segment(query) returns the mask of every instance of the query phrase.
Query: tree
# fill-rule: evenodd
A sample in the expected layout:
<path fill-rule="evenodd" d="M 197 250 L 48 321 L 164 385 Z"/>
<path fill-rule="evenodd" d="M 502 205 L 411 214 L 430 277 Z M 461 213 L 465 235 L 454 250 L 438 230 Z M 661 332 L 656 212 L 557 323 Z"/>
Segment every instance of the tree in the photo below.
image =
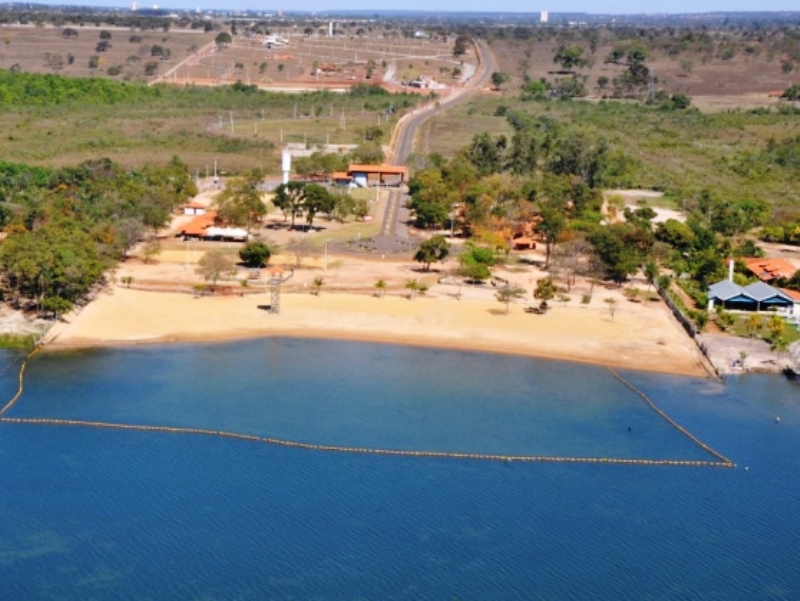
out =
<path fill-rule="evenodd" d="M 325 188 L 318 184 L 309 184 L 305 186 L 303 203 L 303 207 L 308 225 L 312 226 L 315 215 L 319 212 L 323 212 L 330 216 L 334 211 L 336 201 L 333 195 Z"/>
<path fill-rule="evenodd" d="M 510 80 L 510 76 L 504 72 L 493 72 L 491 76 L 491 80 L 494 87 L 499 90 L 506 83 Z"/>
<path fill-rule="evenodd" d="M 283 212 L 285 219 L 287 215 L 291 215 L 291 225 L 290 227 L 293 231 L 295 224 L 295 217 L 302 214 L 303 205 L 305 198 L 305 186 L 302 182 L 291 181 L 287 184 L 282 184 L 277 187 L 272 202 L 277 208 Z"/>
<path fill-rule="evenodd" d="M 660 272 L 658 265 L 654 261 L 650 260 L 645 262 L 643 271 L 648 284 L 645 300 L 645 302 L 649 302 L 651 288 L 659 278 Z"/>
<path fill-rule="evenodd" d="M 268 245 L 261 241 L 251 241 L 246 243 L 244 247 L 240 249 L 239 254 L 240 259 L 247 267 L 256 268 L 260 268 L 268 262 L 271 256 L 271 250 Z"/>
<path fill-rule="evenodd" d="M 43 299 L 40 306 L 45 313 L 51 313 L 54 315 L 54 319 L 57 321 L 61 315 L 70 311 L 72 307 L 72 302 L 67 299 L 57 296 L 51 296 Z"/>
<path fill-rule="evenodd" d="M 216 288 L 217 282 L 222 278 L 231 277 L 235 275 L 237 271 L 236 266 L 231 256 L 224 249 L 213 249 L 204 254 L 200 260 L 199 265 L 196 271 L 200 275 L 207 281 L 211 283 L 211 288 L 213 292 Z"/>
<path fill-rule="evenodd" d="M 321 288 L 324 286 L 325 282 L 323 277 L 318 277 L 313 280 L 312 284 L 314 289 L 314 295 L 319 296 L 321 292 Z"/>
<path fill-rule="evenodd" d="M 220 32 L 215 39 L 215 43 L 220 49 L 228 45 L 232 44 L 232 38 L 229 32 Z"/>
<path fill-rule="evenodd" d="M 617 307 L 617 301 L 613 297 L 609 297 L 604 299 L 604 303 L 606 303 L 612 320 L 613 322 Z"/>
<path fill-rule="evenodd" d="M 568 46 L 562 45 L 557 49 L 552 62 L 559 64 L 565 72 L 571 73 L 576 67 L 581 68 L 586 65 L 586 59 L 582 58 L 584 50 L 583 48 L 576 46 Z"/>
<path fill-rule="evenodd" d="M 316 249 L 311 241 L 307 238 L 293 238 L 287 247 L 295 256 L 295 260 L 296 268 L 300 269 L 302 267 L 302 263 L 305 259 L 316 251 Z"/>
<path fill-rule="evenodd" d="M 213 204 L 217 211 L 220 218 L 229 223 L 236 226 L 245 226 L 249 232 L 253 224 L 261 219 L 267 213 L 267 208 L 263 200 L 263 193 L 258 187 L 259 180 L 248 178 L 236 178 L 226 182 L 225 189 L 215 196 Z"/>
<path fill-rule="evenodd" d="M 454 42 L 453 53 L 454 56 L 459 56 L 467 53 L 468 45 L 472 43 L 472 39 L 468 35 L 464 34 L 459 34 Z"/>
<path fill-rule="evenodd" d="M 523 298 L 526 293 L 526 290 L 520 287 L 508 284 L 499 289 L 495 295 L 498 301 L 505 304 L 505 314 L 508 314 L 510 309 L 510 303 L 516 299 Z"/>
<path fill-rule="evenodd" d="M 618 223 L 596 229 L 588 238 L 601 260 L 608 276 L 618 283 L 624 282 L 628 276 L 637 272 L 641 262 L 646 259 L 654 241 L 652 231 L 626 223 Z"/>
<path fill-rule="evenodd" d="M 747 333 L 750 338 L 754 338 L 763 326 L 763 322 L 760 316 L 754 313 L 749 316 L 745 322 L 745 328 Z"/>
<path fill-rule="evenodd" d="M 124 218 L 117 222 L 115 230 L 115 237 L 120 248 L 120 253 L 122 261 L 126 259 L 131 248 L 144 238 L 145 228 L 141 218 Z"/>
<path fill-rule="evenodd" d="M 108 40 L 112 39 L 112 33 L 106 30 L 101 30 L 99 34 L 100 39 L 104 40 Z"/>
<path fill-rule="evenodd" d="M 548 301 L 554 299 L 556 292 L 556 288 L 554 283 L 551 278 L 544 278 L 537 281 L 536 287 L 533 293 L 534 298 L 540 301 L 540 309 L 545 312 L 548 310 Z"/>
<path fill-rule="evenodd" d="M 429 272 L 431 263 L 436 262 L 441 262 L 449 255 L 450 245 L 444 236 L 440 235 L 436 235 L 421 243 L 414 256 L 414 260 L 424 264 L 424 270 Z"/>
<path fill-rule="evenodd" d="M 490 249 L 468 242 L 459 258 L 460 264 L 459 274 L 469 280 L 482 281 L 487 279 L 491 276 L 490 267 L 495 264 L 495 258 L 494 254 Z"/>
<path fill-rule="evenodd" d="M 62 32 L 62 36 L 65 38 L 70 38 L 77 37 L 79 36 L 79 32 L 73 28 L 69 27 L 66 27 Z"/>
<path fill-rule="evenodd" d="M 566 215 L 563 207 L 549 205 L 543 207 L 541 211 L 542 220 L 537 227 L 538 230 L 544 238 L 546 247 L 546 252 L 545 269 L 549 269 L 552 250 L 562 232 L 566 229 L 567 225 Z"/>
<path fill-rule="evenodd" d="M 375 287 L 378 291 L 378 297 L 382 299 L 385 294 L 385 292 L 388 286 L 387 282 L 385 280 L 381 279 L 375 283 Z"/>
<path fill-rule="evenodd" d="M 774 341 L 782 337 L 785 331 L 786 327 L 786 323 L 784 319 L 774 313 L 770 318 L 767 324 L 767 327 L 770 333 L 770 339 Z"/>
<path fill-rule="evenodd" d="M 411 279 L 407 280 L 404 287 L 409 290 L 409 300 L 412 300 L 416 292 L 420 290 L 420 285 L 417 279 Z"/>

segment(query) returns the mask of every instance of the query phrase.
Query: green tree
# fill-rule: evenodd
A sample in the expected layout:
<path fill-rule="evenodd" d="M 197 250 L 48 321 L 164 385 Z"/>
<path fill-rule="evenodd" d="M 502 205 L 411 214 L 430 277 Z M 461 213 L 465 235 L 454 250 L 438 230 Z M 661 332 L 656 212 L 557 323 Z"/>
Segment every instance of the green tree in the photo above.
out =
<path fill-rule="evenodd" d="M 443 261 L 449 254 L 450 249 L 450 245 L 444 236 L 440 235 L 436 235 L 421 243 L 414 256 L 414 260 L 424 264 L 425 271 L 429 271 L 431 263 Z"/>
<path fill-rule="evenodd" d="M 218 34 L 215 39 L 215 43 L 219 49 L 232 44 L 232 40 L 230 33 L 222 31 Z"/>
<path fill-rule="evenodd" d="M 210 282 L 212 291 L 216 290 L 217 283 L 220 279 L 234 276 L 237 271 L 235 263 L 229 253 L 222 249 L 214 249 L 205 253 L 198 263 L 197 273 L 203 277 L 207 282 Z"/>
<path fill-rule="evenodd" d="M 540 309 L 545 312 L 548 310 L 548 302 L 554 298 L 557 291 L 555 284 L 551 278 L 544 278 L 537 281 L 533 294 L 534 298 L 540 301 Z"/>
<path fill-rule="evenodd" d="M 556 51 L 553 58 L 553 62 L 559 64 L 563 71 L 570 73 L 576 68 L 583 68 L 588 63 L 583 57 L 584 48 L 576 46 L 571 46 L 561 45 Z"/>
<path fill-rule="evenodd" d="M 285 217 L 291 215 L 291 229 L 293 230 L 295 226 L 295 217 L 302 214 L 305 197 L 305 185 L 301 182 L 291 181 L 287 184 L 281 184 L 276 188 L 275 195 L 272 201 L 275 207 L 282 211 Z"/>
<path fill-rule="evenodd" d="M 216 209 L 219 217 L 228 223 L 237 226 L 245 226 L 249 232 L 253 225 L 267 213 L 267 208 L 263 200 L 263 193 L 258 187 L 257 181 L 247 178 L 235 178 L 227 181 L 224 189 L 215 197 L 213 205 Z"/>
<path fill-rule="evenodd" d="M 463 34 L 459 34 L 454 42 L 453 53 L 454 56 L 460 56 L 466 53 L 469 45 L 473 42 L 469 35 Z"/>
<path fill-rule="evenodd" d="M 492 73 L 491 78 L 492 84 L 495 88 L 499 90 L 506 83 L 510 80 L 510 76 L 504 72 L 496 72 L 498 71 Z"/>
<path fill-rule="evenodd" d="M 387 281 L 380 279 L 375 283 L 375 287 L 378 291 L 378 297 L 382 299 L 388 286 Z"/>
<path fill-rule="evenodd" d="M 325 188 L 317 184 L 306 184 L 304 192 L 303 207 L 308 225 L 312 227 L 314 217 L 318 212 L 322 212 L 331 215 L 334 211 L 336 204 L 336 200 L 332 194 Z"/>
<path fill-rule="evenodd" d="M 271 250 L 269 246 L 262 241 L 249 241 L 239 250 L 239 256 L 242 262 L 248 267 L 255 268 L 259 268 L 268 263 L 271 256 Z"/>
<path fill-rule="evenodd" d="M 64 298 L 57 296 L 51 296 L 43 299 L 41 305 L 42 310 L 46 313 L 52 313 L 56 321 L 65 313 L 69 312 L 73 306 L 72 302 Z"/>
<path fill-rule="evenodd" d="M 323 277 L 318 277 L 313 280 L 312 284 L 315 296 L 320 296 L 322 287 L 326 284 Z"/>
<path fill-rule="evenodd" d="M 411 279 L 407 280 L 404 287 L 409 290 L 409 300 L 412 300 L 417 292 L 419 291 L 420 285 L 417 279 Z"/>

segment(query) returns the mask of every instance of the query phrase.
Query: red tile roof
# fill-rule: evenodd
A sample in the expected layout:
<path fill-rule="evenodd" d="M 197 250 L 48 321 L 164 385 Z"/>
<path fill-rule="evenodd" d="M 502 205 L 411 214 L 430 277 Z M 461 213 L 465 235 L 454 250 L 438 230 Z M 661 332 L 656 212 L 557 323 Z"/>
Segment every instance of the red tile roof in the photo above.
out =
<path fill-rule="evenodd" d="M 205 235 L 206 229 L 214 224 L 216 219 L 217 214 L 216 211 L 207 211 L 203 214 L 197 216 L 184 226 L 181 231 L 182 235 L 197 236 L 201 236 Z"/>
<path fill-rule="evenodd" d="M 348 170 L 351 174 L 355 172 L 381 174 L 391 174 L 407 176 L 408 172 L 408 168 L 404 166 L 383 165 L 351 164 Z"/>
<path fill-rule="evenodd" d="M 742 260 L 748 269 L 763 281 L 771 281 L 778 278 L 788 278 L 794 275 L 797 270 L 794 266 L 784 259 L 773 259 L 747 258 Z"/>
<path fill-rule="evenodd" d="M 800 303 L 800 291 L 790 290 L 791 289 L 780 288 L 781 292 L 782 292 L 791 298 L 796 302 L 794 303 Z"/>

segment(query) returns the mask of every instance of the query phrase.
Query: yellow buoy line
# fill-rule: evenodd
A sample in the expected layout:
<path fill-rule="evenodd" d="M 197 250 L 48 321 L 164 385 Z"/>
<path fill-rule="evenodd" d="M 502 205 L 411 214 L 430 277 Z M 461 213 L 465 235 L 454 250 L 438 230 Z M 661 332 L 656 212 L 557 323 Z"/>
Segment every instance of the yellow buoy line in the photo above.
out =
<path fill-rule="evenodd" d="M 0 417 L 13 406 L 21 396 L 24 390 L 24 376 L 29 360 L 39 352 L 42 347 L 38 345 L 31 350 L 31 352 L 23 359 L 18 376 L 18 388 L 16 393 L 11 399 L 0 411 Z"/>
<path fill-rule="evenodd" d="M 728 467 L 735 467 L 735 464 L 729 459 L 704 443 L 668 415 L 655 404 L 647 395 L 621 376 L 615 371 L 611 367 L 607 366 L 608 371 L 619 381 L 642 398 L 657 414 L 684 435 L 701 448 L 717 458 Z"/>
<path fill-rule="evenodd" d="M 714 461 L 673 460 L 665 459 L 638 459 L 552 456 L 514 455 L 452 452 L 443 451 L 403 450 L 316 444 L 216 430 L 193 428 L 126 424 L 109 422 L 40 418 L 9 418 L 3 417 L 0 421 L 4 423 L 68 426 L 136 431 L 212 436 L 257 442 L 277 446 L 314 451 L 426 458 L 459 459 L 509 462 L 544 463 L 585 463 L 631 465 L 651 465 L 709 467 L 731 467 L 730 465 Z"/>
<path fill-rule="evenodd" d="M 37 346 L 25 358 L 20 368 L 17 392 L 0 411 L 0 423 L 82 427 L 91 428 L 211 436 L 255 442 L 288 448 L 327 452 L 380 455 L 423 458 L 433 458 L 533 463 L 575 463 L 660 466 L 721 467 L 727 468 L 736 467 L 731 461 L 703 443 L 658 408 L 652 400 L 609 367 L 612 375 L 644 399 L 658 414 L 699 446 L 721 461 L 712 461 L 657 459 L 639 459 L 534 455 L 513 455 L 438 451 L 387 449 L 317 444 L 210 429 L 148 425 L 139 425 L 97 421 L 44 418 L 16 418 L 2 417 L 17 401 L 24 391 L 24 377 L 29 360 L 39 352 L 41 347 Z"/>

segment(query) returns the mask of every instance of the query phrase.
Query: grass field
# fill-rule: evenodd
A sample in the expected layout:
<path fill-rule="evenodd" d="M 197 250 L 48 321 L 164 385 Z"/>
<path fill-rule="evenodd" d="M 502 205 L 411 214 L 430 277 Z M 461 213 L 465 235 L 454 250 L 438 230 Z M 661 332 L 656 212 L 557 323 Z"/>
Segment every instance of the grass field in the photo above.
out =
<path fill-rule="evenodd" d="M 674 207 L 680 207 L 684 198 L 690 199 L 705 187 L 718 197 L 735 199 L 758 198 L 767 200 L 777 209 L 793 215 L 800 214 L 800 192 L 790 171 L 767 168 L 753 172 L 748 167 L 765 150 L 770 139 L 780 140 L 800 134 L 800 120 L 796 114 L 773 111 L 738 111 L 708 114 L 697 111 L 666 111 L 623 101 L 595 102 L 579 100 L 570 101 L 522 102 L 517 91 L 511 90 L 504 93 L 486 93 L 431 119 L 420 132 L 418 139 L 422 152 L 437 152 L 448 155 L 468 144 L 474 135 L 486 131 L 496 134 L 512 135 L 513 131 L 504 117 L 495 115 L 499 105 L 528 114 L 556 119 L 566 127 L 596 133 L 634 159 L 636 166 L 624 187 L 661 190 Z"/>
<path fill-rule="evenodd" d="M 310 147 L 319 144 L 357 144 L 363 140 L 365 127 L 381 125 L 384 143 L 390 138 L 393 125 L 407 107 L 416 106 L 417 96 L 387 95 L 359 97 L 328 92 L 297 94 L 237 93 L 228 89 L 191 88 L 140 101 L 124 101 L 112 105 L 71 103 L 55 106 L 18 108 L 13 107 L 0 110 L 0 153 L 9 160 L 39 165 L 60 166 L 100 157 L 107 157 L 125 166 L 132 167 L 151 162 L 164 162 L 177 154 L 194 170 L 203 171 L 217 159 L 222 171 L 233 172 L 260 166 L 274 173 L 278 171 L 278 145 L 288 142 L 307 142 Z M 391 103 L 398 111 L 388 116 L 385 111 Z"/>

